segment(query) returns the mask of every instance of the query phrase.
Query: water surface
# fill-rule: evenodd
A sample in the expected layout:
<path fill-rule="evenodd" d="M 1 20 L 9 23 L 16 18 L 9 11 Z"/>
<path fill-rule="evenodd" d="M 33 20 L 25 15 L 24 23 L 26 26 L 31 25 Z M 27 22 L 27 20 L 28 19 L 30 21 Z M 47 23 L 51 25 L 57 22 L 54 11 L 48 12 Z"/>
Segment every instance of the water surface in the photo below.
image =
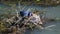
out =
<path fill-rule="evenodd" d="M 50 22 L 46 24 L 45 23 L 45 28 L 47 28 L 42 30 L 37 28 L 36 28 L 33 30 L 32 31 L 28 30 L 27 30 L 25 34 L 60 34 L 60 22 L 58 21 L 54 21 L 56 22 Z"/>

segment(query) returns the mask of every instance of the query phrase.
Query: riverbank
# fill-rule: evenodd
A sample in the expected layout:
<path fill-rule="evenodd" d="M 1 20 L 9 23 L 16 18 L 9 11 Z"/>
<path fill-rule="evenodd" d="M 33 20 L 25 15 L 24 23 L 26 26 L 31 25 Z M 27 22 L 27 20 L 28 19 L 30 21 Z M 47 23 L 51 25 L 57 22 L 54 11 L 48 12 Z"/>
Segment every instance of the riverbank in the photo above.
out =
<path fill-rule="evenodd" d="M 18 3 L 19 5 L 19 3 L 23 5 L 33 5 L 31 4 L 36 5 L 37 5 L 45 7 L 53 6 L 57 6 L 60 5 L 60 1 L 35 1 L 31 0 L 33 1 L 3 1 L 3 4 L 10 5 L 14 5 L 14 6 Z M 1 3 L 2 3 L 2 2 L 1 1 Z"/>

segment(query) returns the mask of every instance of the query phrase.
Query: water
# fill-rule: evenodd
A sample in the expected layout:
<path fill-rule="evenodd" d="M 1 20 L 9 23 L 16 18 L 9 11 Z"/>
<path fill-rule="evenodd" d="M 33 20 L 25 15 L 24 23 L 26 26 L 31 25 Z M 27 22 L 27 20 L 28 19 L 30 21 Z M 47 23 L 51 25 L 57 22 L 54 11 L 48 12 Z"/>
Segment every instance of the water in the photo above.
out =
<path fill-rule="evenodd" d="M 7 5 L 5 5 L 0 3 L 0 14 L 6 13 L 5 12 L 4 8 L 5 9 L 9 9 L 11 7 Z"/>
<path fill-rule="evenodd" d="M 26 6 L 27 5 L 23 6 L 25 5 L 22 6 L 21 4 L 22 8 L 24 8 L 24 10 L 26 10 L 30 8 L 36 8 L 38 10 L 42 11 L 46 11 L 45 16 L 46 14 L 46 17 L 52 18 L 56 17 L 60 18 L 59 14 L 60 16 L 60 5 L 55 7 L 41 7 L 36 5 Z M 0 14 L 5 12 L 6 11 L 1 10 L 6 8 L 11 10 L 13 10 L 9 8 L 11 7 L 3 4 L 0 4 Z"/>
<path fill-rule="evenodd" d="M 25 34 L 60 34 L 60 22 L 58 21 L 54 21 L 56 22 L 50 22 L 46 24 L 45 23 L 45 28 L 47 28 L 43 30 L 37 29 L 35 28 L 33 31 L 29 30 L 26 31 Z M 32 5 L 31 6 L 27 6 L 24 8 L 27 8 L 23 10 L 27 10 L 29 8 L 35 8 L 42 11 L 46 11 L 46 15 L 45 13 L 46 17 L 50 17 L 49 18 L 59 17 L 60 19 L 60 5 L 56 7 L 42 7 L 38 6 L 34 5 L 36 6 Z M 8 6 L 4 5 L 0 4 L 0 10 L 1 8 L 5 8 L 10 6 Z M 0 11 L 0 13 L 3 13 L 5 11 L 1 10 Z"/>
<path fill-rule="evenodd" d="M 54 21 L 56 22 L 52 22 L 45 24 L 45 29 L 41 30 L 42 29 L 35 29 L 32 31 L 28 30 L 25 34 L 29 34 L 29 33 L 32 34 L 60 34 L 60 22 L 58 21 Z M 27 33 L 27 32 L 28 32 L 28 33 Z"/>
<path fill-rule="evenodd" d="M 46 13 L 45 12 L 46 17 L 53 18 L 57 17 L 60 18 L 59 14 L 60 16 L 60 5 L 59 5 L 55 7 L 41 7 L 36 5 L 32 5 L 30 6 L 26 6 L 24 10 L 26 10 L 30 8 L 36 8 L 36 9 L 41 11 L 45 11 Z"/>

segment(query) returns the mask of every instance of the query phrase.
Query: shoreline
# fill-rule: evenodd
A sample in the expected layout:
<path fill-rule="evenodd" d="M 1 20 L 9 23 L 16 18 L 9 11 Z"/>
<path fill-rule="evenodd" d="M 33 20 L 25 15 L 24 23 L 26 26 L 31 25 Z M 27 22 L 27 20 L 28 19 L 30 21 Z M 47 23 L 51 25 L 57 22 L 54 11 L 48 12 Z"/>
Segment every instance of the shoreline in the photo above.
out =
<path fill-rule="evenodd" d="M 60 5 L 60 3 L 51 3 L 53 4 L 49 3 L 41 3 L 37 2 L 39 3 L 33 2 L 12 2 L 6 1 L 2 3 L 1 1 L 0 3 L 2 4 L 14 6 L 13 5 L 17 6 L 16 5 L 16 4 L 27 5 L 28 6 L 33 5 L 37 5 L 43 7 L 51 7 Z"/>

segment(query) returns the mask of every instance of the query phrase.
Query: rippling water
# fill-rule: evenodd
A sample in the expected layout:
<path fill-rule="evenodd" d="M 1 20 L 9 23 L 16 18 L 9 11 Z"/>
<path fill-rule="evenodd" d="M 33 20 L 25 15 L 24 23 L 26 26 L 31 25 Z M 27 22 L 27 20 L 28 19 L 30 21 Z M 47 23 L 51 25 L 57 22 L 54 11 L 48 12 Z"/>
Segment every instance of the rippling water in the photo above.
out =
<path fill-rule="evenodd" d="M 27 6 L 25 4 L 25 9 L 23 10 L 26 10 L 30 8 L 36 8 L 38 10 L 42 11 L 46 11 L 46 17 L 51 17 L 52 18 L 56 17 L 60 17 L 59 14 L 60 16 L 60 5 L 55 7 L 43 7 L 35 5 Z M 11 7 L 3 4 L 0 4 L 0 10 L 2 8 L 8 8 L 9 9 Z M 0 13 L 3 13 L 5 11 L 1 10 L 0 11 Z M 21 5 L 23 8 L 24 6 L 23 4 L 23 6 Z"/>
<path fill-rule="evenodd" d="M 41 30 L 42 29 L 34 29 L 33 31 L 27 30 L 25 34 L 60 34 L 60 22 L 58 21 L 54 21 L 56 22 L 50 22 L 46 24 L 45 25 L 45 29 Z"/>
<path fill-rule="evenodd" d="M 46 11 L 46 17 L 52 17 L 52 18 L 56 17 L 60 17 L 59 14 L 60 16 L 60 4 L 59 6 L 53 7 L 46 7 L 34 6 L 29 6 L 29 8 L 35 8 L 41 11 Z"/>
<path fill-rule="evenodd" d="M 43 7 L 35 5 L 30 5 L 32 6 L 26 6 L 24 10 L 26 10 L 30 8 L 36 8 L 38 10 L 42 11 L 46 11 L 46 15 L 45 13 L 46 17 L 48 17 L 50 18 L 51 16 L 51 18 L 58 17 L 60 18 L 59 14 L 60 16 L 60 5 L 55 7 Z"/>

